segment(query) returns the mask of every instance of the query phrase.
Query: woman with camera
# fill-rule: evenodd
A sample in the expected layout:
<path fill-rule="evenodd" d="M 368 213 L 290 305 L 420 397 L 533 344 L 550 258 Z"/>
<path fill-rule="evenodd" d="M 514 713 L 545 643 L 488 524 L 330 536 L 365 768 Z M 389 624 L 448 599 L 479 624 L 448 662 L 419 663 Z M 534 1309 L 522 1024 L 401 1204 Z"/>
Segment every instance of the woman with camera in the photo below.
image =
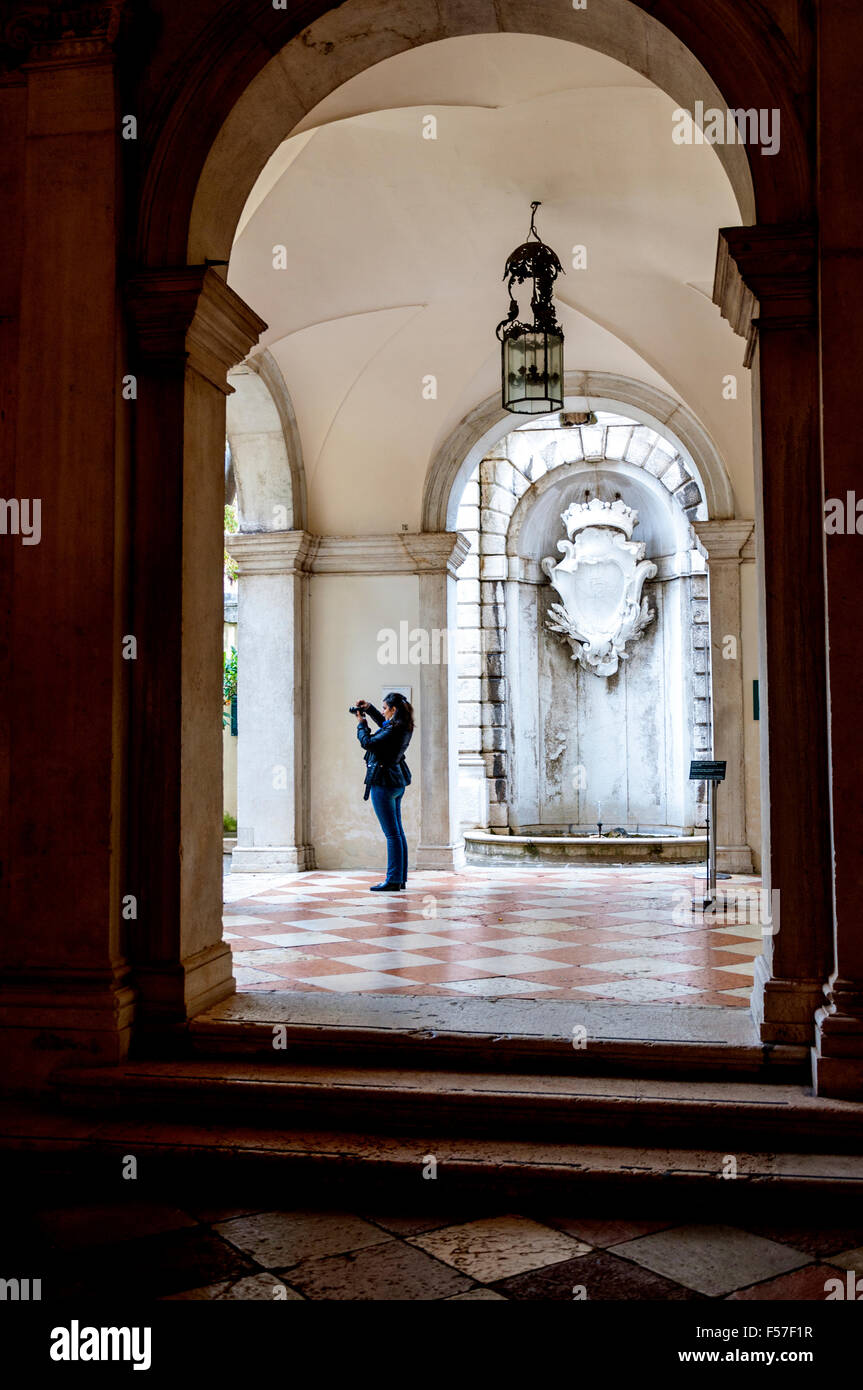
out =
<path fill-rule="evenodd" d="M 382 715 L 367 700 L 358 700 L 352 711 L 357 717 L 357 736 L 365 753 L 366 769 L 364 801 L 371 797 L 372 805 L 387 842 L 387 871 L 385 880 L 372 886 L 370 891 L 398 891 L 406 888 L 408 850 L 401 817 L 401 799 L 412 778 L 404 758 L 414 727 L 413 707 L 398 691 L 385 695 Z M 372 734 L 366 717 L 370 715 L 381 728 Z"/>

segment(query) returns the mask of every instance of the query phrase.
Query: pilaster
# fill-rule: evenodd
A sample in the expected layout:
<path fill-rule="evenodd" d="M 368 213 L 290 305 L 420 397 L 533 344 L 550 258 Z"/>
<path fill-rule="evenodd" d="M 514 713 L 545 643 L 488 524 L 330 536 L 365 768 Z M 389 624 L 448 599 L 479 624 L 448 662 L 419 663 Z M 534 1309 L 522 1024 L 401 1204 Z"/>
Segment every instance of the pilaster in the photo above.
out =
<path fill-rule="evenodd" d="M 138 653 L 132 672 L 131 881 L 140 902 L 132 953 L 147 1028 L 161 1030 L 233 992 L 230 951 L 221 930 L 222 804 L 221 765 L 221 691 L 218 677 L 222 649 L 223 468 L 227 371 L 245 357 L 265 325 L 210 267 L 185 266 L 142 272 L 128 282 L 125 298 L 131 333 L 131 362 L 138 386 L 134 414 L 133 570 L 130 622 Z"/>
<path fill-rule="evenodd" d="M 765 225 L 721 230 L 713 298 L 738 334 L 747 339 L 746 362 L 753 369 L 756 407 L 755 449 L 756 557 L 759 588 L 763 879 L 766 888 L 779 894 L 781 930 L 766 938 L 753 1003 L 764 1041 L 809 1042 L 814 1037 L 814 1016 L 831 958 L 831 873 L 827 737 L 826 652 L 817 309 L 817 245 L 815 231 L 809 224 Z"/>
<path fill-rule="evenodd" d="M 232 873 L 299 872 L 315 868 L 309 828 L 309 574 L 319 541 L 304 531 L 240 533 L 226 537 L 226 546 L 238 564 L 239 586 L 238 653 L 238 842 L 232 856 Z"/>
<path fill-rule="evenodd" d="M 456 671 L 449 660 L 439 663 L 427 662 L 420 666 L 419 679 L 422 722 L 420 734 L 421 785 L 420 836 L 416 860 L 417 869 L 451 869 L 464 865 L 464 843 L 460 825 L 458 789 L 458 740 Z M 412 541 L 413 571 L 419 575 L 420 627 L 428 632 L 445 631 L 454 638 L 444 644 L 448 654 L 453 650 L 457 619 L 456 572 L 469 551 L 468 541 L 458 533 L 423 533 L 420 545 Z"/>
<path fill-rule="evenodd" d="M 712 697 L 714 741 L 713 756 L 726 761 L 726 778 L 719 789 L 717 801 L 717 862 L 720 870 L 735 873 L 752 873 L 752 857 L 746 834 L 745 797 L 744 722 L 740 580 L 741 552 L 753 533 L 754 523 L 750 520 L 723 520 L 692 523 L 708 555 Z"/>

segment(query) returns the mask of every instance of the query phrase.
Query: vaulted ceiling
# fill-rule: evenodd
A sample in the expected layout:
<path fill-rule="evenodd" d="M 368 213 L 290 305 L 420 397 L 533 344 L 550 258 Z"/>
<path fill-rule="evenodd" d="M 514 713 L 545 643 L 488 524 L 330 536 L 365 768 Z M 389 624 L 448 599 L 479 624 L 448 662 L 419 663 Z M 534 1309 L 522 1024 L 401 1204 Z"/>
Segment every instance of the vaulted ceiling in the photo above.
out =
<path fill-rule="evenodd" d="M 672 140 L 674 102 L 643 77 L 597 52 L 561 41 L 526 35 L 494 34 L 447 40 L 421 47 L 372 67 L 322 101 L 278 149 L 257 179 L 238 227 L 228 281 L 270 325 L 262 340 L 280 366 L 293 401 L 303 446 L 312 529 L 322 532 L 416 529 L 428 460 L 465 414 L 499 389 L 499 350 L 493 331 L 508 305 L 502 274 L 506 256 L 527 234 L 532 199 L 542 199 L 537 225 L 568 271 L 557 283 L 557 306 L 566 334 L 566 369 L 614 372 L 657 386 L 689 405 L 712 436 L 728 466 L 740 515 L 752 514 L 752 456 L 748 374 L 742 367 L 742 346 L 710 300 L 717 228 L 740 223 L 738 209 L 718 158 L 709 145 L 679 145 Z M 737 377 L 738 399 L 728 399 L 722 382 L 730 373 Z M 586 249 L 586 269 L 573 269 L 573 247 Z M 278 269 L 278 246 L 286 248 L 286 267 Z"/>

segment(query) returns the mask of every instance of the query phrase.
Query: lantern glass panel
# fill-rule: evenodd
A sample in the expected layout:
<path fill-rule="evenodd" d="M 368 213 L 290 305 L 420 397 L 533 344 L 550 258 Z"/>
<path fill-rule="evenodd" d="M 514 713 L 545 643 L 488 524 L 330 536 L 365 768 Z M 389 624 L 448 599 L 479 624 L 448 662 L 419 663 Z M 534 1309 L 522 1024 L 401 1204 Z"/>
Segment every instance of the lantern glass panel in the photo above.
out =
<path fill-rule="evenodd" d="M 561 410 L 563 403 L 563 333 L 529 330 L 504 339 L 502 345 L 502 366 L 503 406 L 512 413 L 539 414 Z"/>

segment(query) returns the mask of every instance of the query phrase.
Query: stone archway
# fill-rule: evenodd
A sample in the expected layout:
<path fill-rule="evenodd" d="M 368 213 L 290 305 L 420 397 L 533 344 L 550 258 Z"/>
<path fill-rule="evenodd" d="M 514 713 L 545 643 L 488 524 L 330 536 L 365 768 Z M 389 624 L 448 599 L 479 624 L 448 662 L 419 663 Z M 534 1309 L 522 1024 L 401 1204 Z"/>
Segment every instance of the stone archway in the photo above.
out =
<path fill-rule="evenodd" d="M 683 0 L 661 0 L 650 9 L 622 0 L 581 11 L 523 1 L 465 10 L 446 3 L 431 14 L 395 13 L 389 4 L 358 10 L 350 0 L 296 35 L 287 16 L 263 11 L 253 31 L 234 6 L 219 15 L 162 90 L 155 142 L 146 163 L 137 240 L 139 297 L 150 306 L 138 323 L 138 341 L 146 347 L 154 314 L 170 321 L 181 342 L 199 336 L 199 299 L 176 300 L 178 275 L 212 303 L 219 296 L 228 321 L 247 331 L 249 312 L 228 290 L 203 292 L 216 272 L 159 270 L 182 262 L 224 262 L 246 195 L 267 157 L 297 120 L 334 86 L 397 51 L 468 32 L 533 32 L 580 42 L 628 62 L 681 102 L 779 109 L 784 139 L 775 159 L 750 161 L 743 146 L 718 149 L 747 222 L 757 213 L 760 224 L 722 233 L 714 300 L 749 342 L 759 409 L 758 548 L 764 606 L 763 705 L 772 741 L 784 751 L 782 769 L 765 764 L 763 805 L 769 808 L 769 870 L 798 915 L 773 944 L 773 973 L 766 986 L 764 1037 L 808 1042 L 831 956 L 825 672 L 815 268 L 809 135 L 814 112 L 797 101 L 808 53 L 795 51 L 760 14 L 724 0 L 697 17 Z M 174 442 L 188 490 L 212 463 L 221 409 L 192 382 L 186 397 L 187 418 L 173 413 Z M 181 571 L 195 532 L 175 518 L 173 568 Z M 157 423 L 139 409 L 139 449 L 144 457 L 156 447 Z M 781 683 L 792 670 L 797 697 L 770 705 L 771 675 Z M 806 593 L 793 605 L 786 601 L 787 586 L 802 567 L 810 578 Z M 219 952 L 209 929 L 189 934 L 188 949 Z M 180 667 L 157 675 L 166 692 L 179 684 Z M 142 781 L 165 780 L 165 767 L 141 768 Z M 223 368 L 234 365 L 238 357 L 221 345 Z M 785 503 L 792 478 L 797 506 L 791 512 Z M 207 898 L 207 921 L 214 921 L 215 901 Z M 176 369 L 187 372 L 186 358 L 176 354 Z M 192 737 L 197 713 L 189 710 Z"/>
<path fill-rule="evenodd" d="M 743 16 L 731 0 L 722 0 L 707 17 L 693 15 L 685 0 L 662 0 L 648 10 L 632 0 L 609 0 L 602 6 L 575 11 L 555 4 L 513 0 L 501 7 L 484 0 L 467 11 L 451 0 L 426 13 L 404 5 L 362 5 L 352 0 L 331 11 L 317 4 L 318 14 L 298 36 L 289 14 L 262 12 L 252 32 L 245 16 L 230 6 L 212 24 L 161 97 L 164 118 L 143 194 L 138 254 L 144 264 L 171 264 L 181 255 L 197 260 L 226 258 L 248 193 L 268 157 L 299 120 L 329 92 L 366 68 L 408 48 L 470 33 L 521 32 L 566 39 L 598 50 L 641 72 L 689 110 L 697 99 L 718 106 L 779 108 L 783 134 L 782 149 L 767 167 L 750 167 L 743 145 L 717 146 L 745 220 L 790 220 L 805 217 L 810 197 L 805 113 L 795 99 L 798 56 L 758 14 Z"/>

